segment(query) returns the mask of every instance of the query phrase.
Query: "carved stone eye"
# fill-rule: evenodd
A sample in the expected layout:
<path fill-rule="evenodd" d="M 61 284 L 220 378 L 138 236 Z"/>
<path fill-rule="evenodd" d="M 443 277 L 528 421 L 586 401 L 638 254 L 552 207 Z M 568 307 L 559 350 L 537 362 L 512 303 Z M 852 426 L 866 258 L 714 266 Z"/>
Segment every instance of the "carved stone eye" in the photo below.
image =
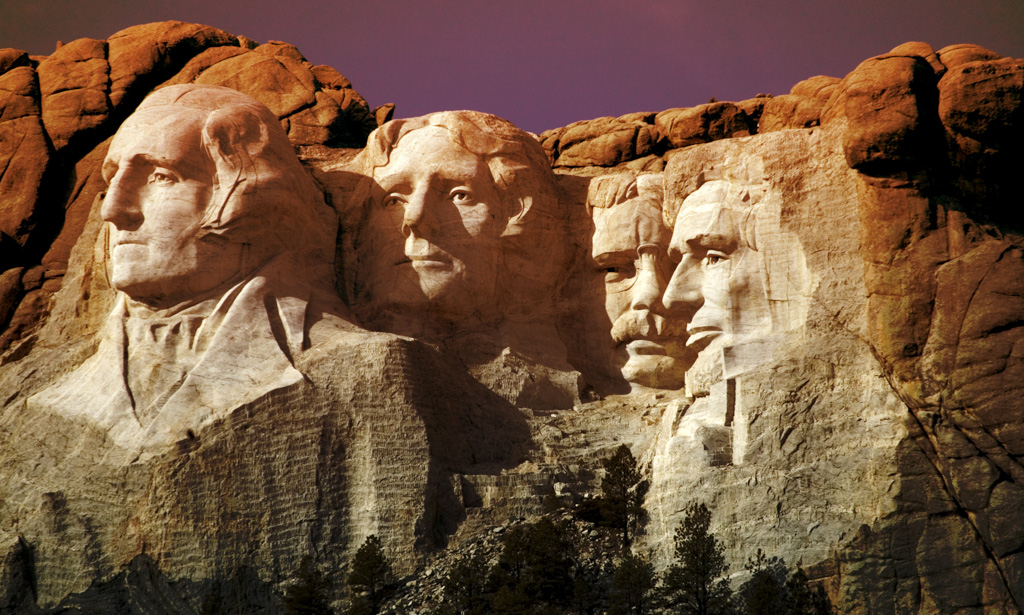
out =
<path fill-rule="evenodd" d="M 728 260 L 728 255 L 722 252 L 716 251 L 708 251 L 704 258 L 704 262 L 708 267 L 718 265 Z"/>
<path fill-rule="evenodd" d="M 456 189 L 451 192 L 450 197 L 453 202 L 457 205 L 466 205 L 472 202 L 472 196 L 468 190 L 462 189 Z"/>
<path fill-rule="evenodd" d="M 636 273 L 635 266 L 631 264 L 622 263 L 603 267 L 601 270 L 604 274 L 605 283 L 614 285 L 628 280 L 634 277 Z"/>

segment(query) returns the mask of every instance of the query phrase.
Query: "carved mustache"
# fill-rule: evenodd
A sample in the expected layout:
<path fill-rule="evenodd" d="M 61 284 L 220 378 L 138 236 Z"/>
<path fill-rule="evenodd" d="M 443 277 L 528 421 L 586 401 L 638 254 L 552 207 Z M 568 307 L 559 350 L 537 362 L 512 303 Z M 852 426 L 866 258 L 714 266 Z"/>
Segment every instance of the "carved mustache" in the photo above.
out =
<path fill-rule="evenodd" d="M 647 311 L 637 312 L 631 310 L 617 319 L 612 326 L 611 335 L 613 340 L 616 344 L 627 343 L 634 340 L 644 339 L 656 341 L 672 337 L 686 338 L 685 330 L 687 323 L 683 321 L 679 322 L 667 319 L 664 316 Z"/>

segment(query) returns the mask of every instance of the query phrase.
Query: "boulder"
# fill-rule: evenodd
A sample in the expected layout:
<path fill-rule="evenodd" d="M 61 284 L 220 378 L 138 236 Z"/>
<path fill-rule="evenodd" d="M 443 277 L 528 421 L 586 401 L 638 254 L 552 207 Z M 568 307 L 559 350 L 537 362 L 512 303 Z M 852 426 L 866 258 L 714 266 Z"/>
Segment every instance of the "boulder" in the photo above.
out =
<path fill-rule="evenodd" d="M 221 46 L 239 46 L 237 37 L 212 27 L 175 21 L 168 21 L 135 26 L 117 32 L 108 39 L 110 72 L 110 99 L 112 107 L 117 108 L 125 101 L 133 108 L 150 90 L 176 73 L 192 58 L 207 48 Z"/>
<path fill-rule="evenodd" d="M 307 106 L 315 104 L 315 82 L 312 72 L 300 63 L 286 56 L 270 56 L 260 53 L 248 52 L 227 58 L 206 69 L 196 78 L 195 83 L 225 86 L 245 93 L 265 104 L 278 118 L 284 118 Z"/>
<path fill-rule="evenodd" d="M 768 99 L 764 106 L 758 125 L 757 131 L 761 133 L 792 128 L 807 128 L 819 125 L 821 112 L 825 105 L 825 101 L 815 97 L 790 94 L 775 97 Z"/>
<path fill-rule="evenodd" d="M 31 65 L 31 61 L 27 52 L 21 50 L 10 48 L 0 49 L 0 75 L 13 68 Z"/>
<path fill-rule="evenodd" d="M 550 131 L 541 134 L 541 140 L 550 158 L 560 167 L 582 167 L 593 166 L 608 167 L 649 155 L 656 149 L 658 140 L 655 131 L 648 121 L 650 114 L 640 114 L 617 118 L 608 117 L 571 124 L 556 134 Z"/>
<path fill-rule="evenodd" d="M 864 61 L 839 84 L 838 90 L 822 112 L 822 124 L 837 116 L 845 116 L 849 127 L 844 138 L 844 148 L 849 166 L 863 172 L 872 173 L 887 172 L 891 168 L 915 164 L 935 153 L 937 136 L 931 113 L 937 97 L 935 72 L 924 59 L 914 56 L 882 56 Z"/>
<path fill-rule="evenodd" d="M 655 125 L 661 137 L 667 140 L 671 148 L 677 148 L 714 141 L 719 139 L 746 136 L 756 132 L 756 124 L 751 124 L 750 117 L 733 102 L 713 102 L 690 108 L 672 109 L 656 114 Z"/>
<path fill-rule="evenodd" d="M 49 228 L 46 223 L 44 178 L 52 157 L 52 151 L 40 115 L 39 90 L 36 72 L 30 66 L 20 66 L 0 75 L 0 204 L 0 256 L 7 266 L 22 264 L 38 246 L 34 245 Z"/>

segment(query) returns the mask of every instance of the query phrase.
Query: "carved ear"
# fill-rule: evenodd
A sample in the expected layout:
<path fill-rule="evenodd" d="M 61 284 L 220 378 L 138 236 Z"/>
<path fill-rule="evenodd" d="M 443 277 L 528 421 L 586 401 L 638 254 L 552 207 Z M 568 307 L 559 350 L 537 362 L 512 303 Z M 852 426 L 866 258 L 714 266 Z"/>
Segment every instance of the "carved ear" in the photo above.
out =
<path fill-rule="evenodd" d="M 240 200 L 233 198 L 235 192 L 246 193 L 257 190 L 258 174 L 254 161 L 263 151 L 269 140 L 267 126 L 254 114 L 237 106 L 212 112 L 203 128 L 202 141 L 215 165 L 216 170 L 213 197 L 200 226 L 209 232 L 220 233 L 225 226 L 240 215 Z"/>

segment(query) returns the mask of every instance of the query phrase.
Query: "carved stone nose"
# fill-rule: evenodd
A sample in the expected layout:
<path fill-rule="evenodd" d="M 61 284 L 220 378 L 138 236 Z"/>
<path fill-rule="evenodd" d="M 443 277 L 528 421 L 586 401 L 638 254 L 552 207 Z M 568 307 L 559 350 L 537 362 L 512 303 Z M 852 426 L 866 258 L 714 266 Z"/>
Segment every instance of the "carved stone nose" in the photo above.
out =
<path fill-rule="evenodd" d="M 670 313 L 679 313 L 685 316 L 691 315 L 704 304 L 704 299 L 701 290 L 702 274 L 698 261 L 694 260 L 687 254 L 675 269 L 663 296 L 662 303 Z"/>
<path fill-rule="evenodd" d="M 124 180 L 120 174 L 114 177 L 103 199 L 101 210 L 101 217 L 104 221 L 109 222 L 119 229 L 128 229 L 136 227 L 140 224 L 143 218 L 142 213 L 139 207 L 137 195 L 132 194 L 128 187 L 124 185 Z"/>

